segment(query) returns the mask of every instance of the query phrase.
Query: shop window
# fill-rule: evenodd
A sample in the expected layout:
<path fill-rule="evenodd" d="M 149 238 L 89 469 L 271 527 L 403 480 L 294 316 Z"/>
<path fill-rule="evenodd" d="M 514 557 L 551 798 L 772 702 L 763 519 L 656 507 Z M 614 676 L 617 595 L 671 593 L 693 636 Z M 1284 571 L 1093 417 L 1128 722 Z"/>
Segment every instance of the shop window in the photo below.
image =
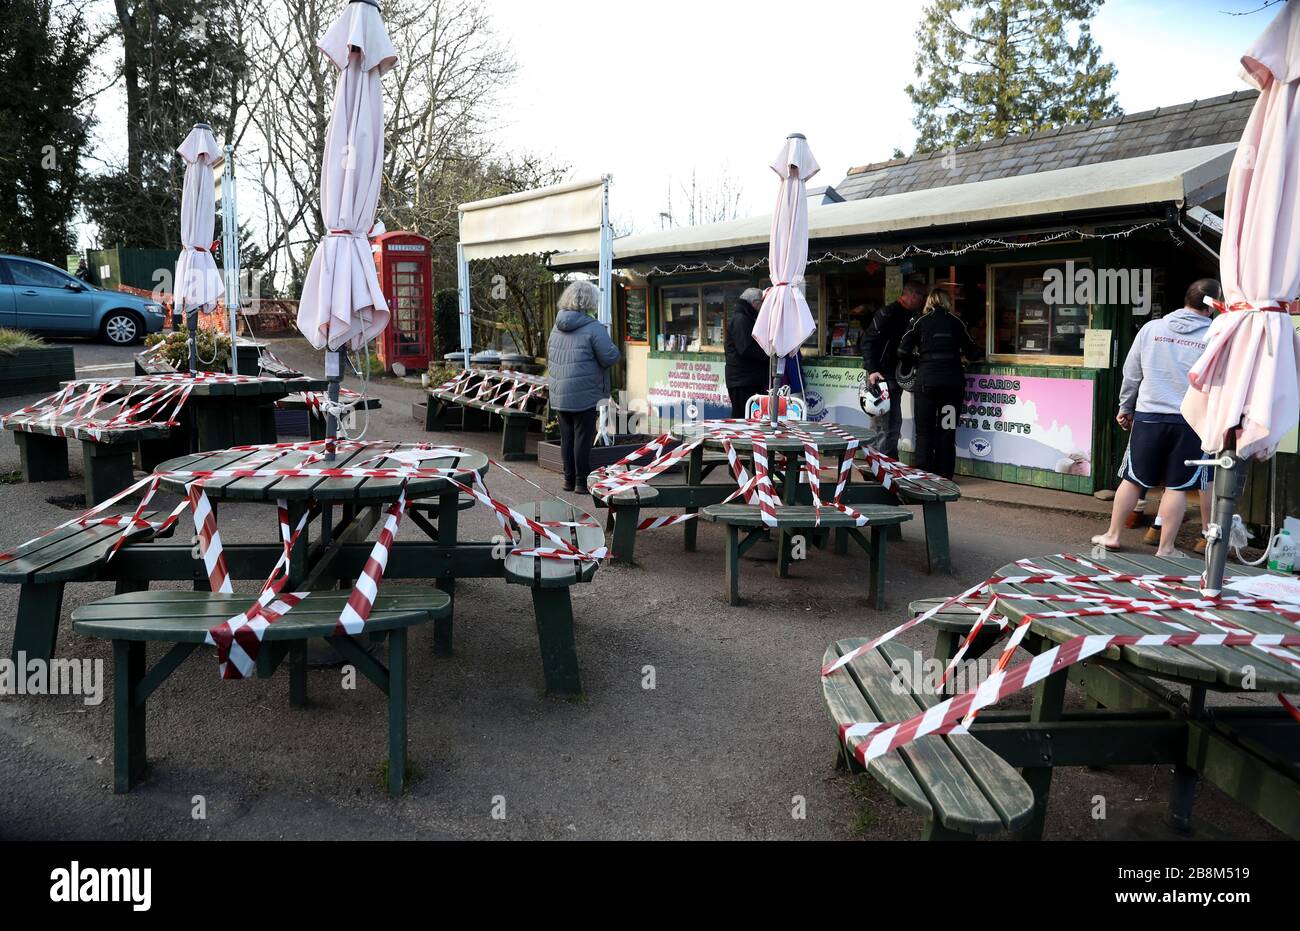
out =
<path fill-rule="evenodd" d="M 1065 274 L 1067 265 L 1064 261 L 1047 263 L 1025 263 L 989 266 L 989 317 L 991 324 L 991 355 L 1061 364 L 1082 364 L 1084 336 L 1090 324 L 1091 305 L 1078 303 L 1064 303 L 1052 299 L 1054 289 L 1047 288 L 1049 271 L 1055 269 Z M 1085 260 L 1076 260 L 1072 263 L 1076 270 L 1090 264 Z"/>
<path fill-rule="evenodd" d="M 813 321 L 816 325 L 814 332 L 808 336 L 802 345 L 802 349 L 817 354 L 820 336 L 824 330 L 820 313 L 820 289 L 821 281 L 820 276 L 810 276 L 805 279 L 805 295 Z"/>
<path fill-rule="evenodd" d="M 822 275 L 810 275 L 805 277 L 804 293 L 815 326 L 814 330 L 801 345 L 801 353 L 805 355 L 815 355 L 819 353 L 821 347 L 822 335 L 827 329 L 827 324 L 822 315 L 822 306 L 821 293 Z M 759 286 L 764 289 L 770 288 L 771 284 L 770 278 L 763 278 Z"/>
<path fill-rule="evenodd" d="M 724 282 L 703 285 L 663 287 L 660 291 L 660 321 L 659 334 L 662 339 L 662 349 L 667 351 L 710 352 L 723 352 L 725 343 L 725 329 L 731 307 L 738 301 L 741 293 L 748 285 L 744 282 Z"/>
<path fill-rule="evenodd" d="M 699 346 L 698 339 L 700 311 L 699 298 L 699 289 L 694 287 L 677 287 L 662 289 L 662 303 L 663 313 L 660 331 L 665 340 L 665 349 L 672 351 L 698 351 Z"/>

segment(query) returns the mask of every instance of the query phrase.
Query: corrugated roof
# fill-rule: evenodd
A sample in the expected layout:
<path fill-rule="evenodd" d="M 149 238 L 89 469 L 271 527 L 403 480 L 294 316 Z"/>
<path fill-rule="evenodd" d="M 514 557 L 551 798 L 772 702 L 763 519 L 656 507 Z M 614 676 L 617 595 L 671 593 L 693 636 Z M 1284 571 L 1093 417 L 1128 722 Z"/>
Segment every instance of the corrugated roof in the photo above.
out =
<path fill-rule="evenodd" d="M 1222 144 L 1238 142 L 1258 92 L 1245 90 L 1222 96 L 976 144 L 949 153 L 942 150 L 853 168 L 835 189 L 848 201 L 929 189 Z"/>
<path fill-rule="evenodd" d="M 1168 203 L 1183 204 L 1190 194 L 1212 188 L 1228 174 L 1236 144 L 1230 143 L 1055 170 L 809 207 L 810 243 L 858 237 L 926 231 L 944 227 Z M 766 214 L 732 221 L 625 237 L 614 241 L 615 264 L 697 253 L 740 251 L 768 244 L 771 218 Z M 591 266 L 599 259 L 596 252 L 576 252 L 553 255 L 550 265 L 558 269 Z"/>

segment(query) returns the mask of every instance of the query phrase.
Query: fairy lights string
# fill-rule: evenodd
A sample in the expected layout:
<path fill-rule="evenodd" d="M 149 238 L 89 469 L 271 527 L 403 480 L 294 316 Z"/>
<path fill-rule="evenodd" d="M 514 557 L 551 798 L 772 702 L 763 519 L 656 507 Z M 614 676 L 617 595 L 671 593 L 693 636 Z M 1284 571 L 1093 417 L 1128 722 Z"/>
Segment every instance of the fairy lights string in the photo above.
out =
<path fill-rule="evenodd" d="M 1100 232 L 1077 229 L 1059 230 L 1031 240 L 1016 241 L 992 237 L 983 238 L 948 248 L 930 248 L 914 243 L 894 252 L 888 252 L 872 247 L 853 254 L 829 251 L 818 257 L 809 256 L 809 266 L 834 262 L 847 265 L 870 260 L 893 264 L 918 256 L 933 258 L 957 257 L 980 251 L 1005 251 L 1035 247 L 1065 240 L 1109 240 L 1127 238 L 1140 231 L 1156 228 L 1163 229 L 1177 244 L 1182 242 L 1162 221 L 1154 220 L 1131 226 L 1125 229 Z M 635 268 L 638 274 L 644 277 L 710 272 L 751 272 L 767 265 L 768 259 L 764 257 L 749 263 L 732 259 L 719 263 L 682 263 L 672 266 L 653 266 L 648 268 L 636 265 L 634 258 L 623 261 L 624 266 Z"/>

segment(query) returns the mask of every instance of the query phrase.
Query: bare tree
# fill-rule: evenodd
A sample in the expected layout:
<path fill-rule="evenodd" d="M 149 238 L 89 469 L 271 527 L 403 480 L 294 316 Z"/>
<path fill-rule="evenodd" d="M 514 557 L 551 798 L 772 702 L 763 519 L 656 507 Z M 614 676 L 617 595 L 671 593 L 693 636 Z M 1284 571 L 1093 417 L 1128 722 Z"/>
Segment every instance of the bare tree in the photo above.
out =
<path fill-rule="evenodd" d="M 743 194 L 743 185 L 737 181 L 734 175 L 727 166 L 723 166 L 715 178 L 701 180 L 697 170 L 693 168 L 688 179 L 678 182 L 676 193 L 671 179 L 668 184 L 665 206 L 659 215 L 661 228 L 668 229 L 680 226 L 693 226 L 736 219 L 740 216 L 740 206 Z"/>
<path fill-rule="evenodd" d="M 384 79 L 386 139 L 384 182 L 378 213 L 388 226 L 416 230 L 436 241 L 455 238 L 456 205 L 479 195 L 483 183 L 479 164 L 489 154 L 481 141 L 493 117 L 497 94 L 514 73 L 514 62 L 504 44 L 497 38 L 481 0 L 389 0 L 383 15 L 400 60 Z M 335 70 L 314 45 L 337 13 L 337 0 L 240 0 L 260 27 L 249 38 L 253 63 L 246 131 L 257 156 L 244 155 L 243 164 L 253 163 L 255 176 L 267 241 L 271 275 L 285 278 L 293 291 L 305 275 L 313 245 L 325 234 L 319 211 L 320 165 L 336 80 Z"/>

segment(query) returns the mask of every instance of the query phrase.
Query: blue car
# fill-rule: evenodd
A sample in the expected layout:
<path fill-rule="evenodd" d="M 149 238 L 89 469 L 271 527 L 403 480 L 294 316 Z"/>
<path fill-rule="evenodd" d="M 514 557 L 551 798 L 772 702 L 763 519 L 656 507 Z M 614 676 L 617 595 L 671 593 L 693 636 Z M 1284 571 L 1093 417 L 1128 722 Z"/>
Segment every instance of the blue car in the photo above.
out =
<path fill-rule="evenodd" d="M 0 254 L 0 327 L 8 327 L 55 335 L 97 335 L 113 345 L 130 345 L 140 340 L 147 334 L 162 330 L 165 318 L 165 308 L 157 302 L 119 291 L 103 289 L 87 283 L 50 264 L 35 259 Z"/>

